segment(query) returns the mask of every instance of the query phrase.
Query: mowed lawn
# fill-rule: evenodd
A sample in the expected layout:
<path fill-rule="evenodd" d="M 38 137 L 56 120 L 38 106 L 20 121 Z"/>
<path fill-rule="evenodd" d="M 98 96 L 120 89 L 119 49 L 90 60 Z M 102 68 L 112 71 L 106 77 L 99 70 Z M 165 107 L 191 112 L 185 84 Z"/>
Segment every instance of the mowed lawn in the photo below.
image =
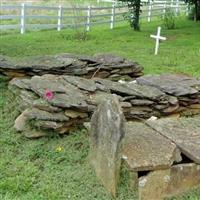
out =
<path fill-rule="evenodd" d="M 15 132 L 13 128 L 13 123 L 16 116 L 14 97 L 7 89 L 7 81 L 6 77 L 0 76 L 0 200 L 64 200 L 68 199 L 75 200 L 111 200 L 110 196 L 104 189 L 96 178 L 94 173 L 89 164 L 87 158 L 89 149 L 88 134 L 85 130 L 79 130 L 63 137 L 55 136 L 33 140 L 26 139 L 20 134 Z M 74 38 L 75 32 L 67 30 L 59 32 L 53 31 L 31 32 L 24 35 L 10 33 L 6 34 L 1 33 L 0 42 L 0 54 L 19 57 L 35 55 L 55 54 L 65 52 L 91 55 L 105 52 L 117 54 L 134 60 L 140 63 L 144 68 L 145 73 L 158 73 L 169 72 L 184 73 L 200 77 L 200 23 L 196 23 L 180 19 L 177 29 L 173 30 L 167 30 L 163 28 L 162 35 L 167 37 L 167 41 L 161 43 L 159 55 L 154 57 L 154 49 L 155 41 L 150 38 L 150 34 L 155 33 L 156 29 L 160 22 L 142 23 L 142 32 L 135 32 L 131 30 L 127 24 L 121 24 L 113 30 L 103 27 L 94 28 L 87 35 L 87 40 L 83 41 Z M 129 177 L 125 169 L 123 172 L 117 200 L 137 200 L 136 194 L 129 187 L 127 183 Z M 200 190 L 197 189 L 175 199 L 178 200 L 200 200 Z"/>

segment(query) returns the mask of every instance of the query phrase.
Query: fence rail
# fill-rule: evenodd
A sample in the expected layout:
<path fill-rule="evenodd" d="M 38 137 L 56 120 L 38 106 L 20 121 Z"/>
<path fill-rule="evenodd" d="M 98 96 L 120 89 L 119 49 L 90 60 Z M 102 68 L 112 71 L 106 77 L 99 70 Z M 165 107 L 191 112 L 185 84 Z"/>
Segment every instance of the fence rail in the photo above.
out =
<path fill-rule="evenodd" d="M 124 16 L 127 12 L 127 5 L 118 5 L 114 2 L 111 6 L 103 7 L 91 7 L 93 6 L 73 8 L 61 6 L 38 6 L 22 4 L 20 5 L 1 5 L 0 8 L 1 13 L 0 18 L 0 30 L 20 29 L 21 34 L 25 34 L 26 30 L 35 29 L 56 29 L 59 31 L 64 28 L 85 27 L 88 32 L 92 26 L 100 24 L 109 24 L 110 29 L 113 29 L 116 23 L 124 20 Z M 141 18 L 146 19 L 149 23 L 153 17 L 159 16 L 163 16 L 168 8 L 174 9 L 176 13 L 180 12 L 184 12 L 188 15 L 188 8 L 187 4 L 177 1 L 179 0 L 169 2 L 167 1 L 155 1 L 149 0 L 149 3 L 144 5 L 142 8 L 142 13 Z M 48 23 L 42 23 L 37 21 L 34 23 L 29 20 L 48 20 Z M 66 20 L 78 20 L 75 22 L 67 23 Z M 83 14 L 75 14 L 80 11 Z M 7 24 L 12 22 L 15 24 Z M 41 11 L 44 13 L 37 13 Z"/>

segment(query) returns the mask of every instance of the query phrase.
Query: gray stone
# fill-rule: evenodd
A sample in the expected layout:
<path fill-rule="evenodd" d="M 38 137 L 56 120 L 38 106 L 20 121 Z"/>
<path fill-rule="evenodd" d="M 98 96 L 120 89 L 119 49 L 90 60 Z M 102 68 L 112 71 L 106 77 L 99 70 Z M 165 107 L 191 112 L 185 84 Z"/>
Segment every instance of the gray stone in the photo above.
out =
<path fill-rule="evenodd" d="M 41 99 L 38 99 L 33 102 L 33 107 L 35 108 L 49 112 L 61 112 L 62 110 L 61 108 L 55 107 L 53 106 L 45 100 L 40 98 Z"/>
<path fill-rule="evenodd" d="M 119 179 L 121 160 L 121 150 L 122 138 L 124 137 L 125 129 L 124 130 L 125 121 L 123 113 L 118 102 L 117 97 L 113 96 L 114 97 L 101 103 L 93 115 L 91 121 L 91 128 L 90 151 L 90 157 L 91 163 L 94 168 L 98 178 L 100 179 L 107 190 L 114 196 L 116 196 L 117 185 Z"/>
<path fill-rule="evenodd" d="M 97 54 L 96 56 L 95 54 L 95 59 L 100 63 L 110 65 L 115 64 L 122 63 L 124 62 L 124 58 L 122 58 L 118 56 L 111 54 Z"/>
<path fill-rule="evenodd" d="M 63 114 L 65 113 L 50 113 L 46 111 L 44 111 L 34 108 L 27 110 L 27 113 L 26 111 L 25 116 L 30 120 L 39 120 L 50 121 L 61 122 L 65 122 L 69 120 L 69 118 L 68 117 Z"/>
<path fill-rule="evenodd" d="M 26 125 L 28 120 L 27 116 L 24 114 L 28 111 L 26 110 L 18 116 L 15 121 L 14 128 L 18 131 L 24 131 L 26 129 Z"/>
<path fill-rule="evenodd" d="M 154 104 L 154 102 L 149 100 L 137 99 L 133 99 L 130 101 L 132 105 L 139 105 L 137 106 L 144 105 L 150 105 Z"/>
<path fill-rule="evenodd" d="M 146 86 L 141 86 L 137 84 L 123 84 L 115 82 L 109 81 L 111 80 L 100 79 L 96 79 L 96 82 L 101 84 L 105 86 L 107 89 L 112 91 L 120 95 L 120 94 L 123 95 L 135 96 L 136 97 L 152 99 L 158 99 L 165 94 L 159 90 L 155 88 Z"/>
<path fill-rule="evenodd" d="M 199 164 L 200 164 L 200 117 L 198 116 L 199 117 L 191 118 L 179 118 L 181 119 L 167 118 L 161 119 L 154 121 L 148 121 L 147 123 L 154 129 L 160 133 L 160 134 L 169 139 L 177 145 L 180 149 L 182 153 L 195 162 Z"/>
<path fill-rule="evenodd" d="M 69 83 L 73 84 L 74 85 L 80 89 L 82 89 L 88 91 L 93 92 L 97 89 L 94 81 L 92 80 L 85 79 L 80 77 L 70 76 L 64 76 L 63 78 Z"/>
<path fill-rule="evenodd" d="M 148 75 L 138 78 L 137 77 L 137 82 L 142 85 L 146 85 L 155 87 L 159 89 L 168 94 L 176 96 L 180 96 L 191 95 L 198 93 L 199 91 L 200 80 L 195 78 L 190 77 L 183 75 L 166 74 L 162 75 L 156 75 L 158 76 L 152 75 Z"/>
<path fill-rule="evenodd" d="M 146 176 L 141 177 L 139 180 L 139 200 L 162 200 L 166 198 L 182 194 L 182 193 L 192 189 L 192 188 L 200 186 L 200 166 L 193 163 L 188 163 L 190 164 L 181 164 L 172 166 L 170 169 L 163 170 L 159 170 L 151 172 Z"/>
<path fill-rule="evenodd" d="M 176 145 L 172 143 L 172 142 L 161 135 L 148 126 L 143 123 L 137 122 L 130 122 L 126 124 L 126 132 L 124 140 L 123 151 L 123 157 L 128 166 L 131 171 L 145 171 L 162 169 L 166 169 L 170 167 L 173 163 L 181 161 L 180 151 L 177 149 Z"/>
<path fill-rule="evenodd" d="M 48 129 L 46 130 L 51 129 L 56 130 L 62 128 L 64 125 L 64 123 L 60 123 L 52 121 L 35 121 L 34 124 L 35 127 L 41 129 L 45 129 L 43 130 Z"/>
<path fill-rule="evenodd" d="M 63 75 L 75 75 L 90 78 L 94 76 L 101 78 L 110 77 L 112 69 L 121 69 L 119 76 L 127 73 L 132 77 L 137 77 L 142 74 L 143 68 L 137 63 L 131 62 L 120 57 L 108 54 L 101 55 L 96 57 L 80 55 L 76 55 L 70 54 L 64 53 L 66 54 L 62 54 L 54 56 L 41 56 L 21 58 L 12 58 L 0 55 L 0 72 L 8 76 L 13 77 L 18 77 L 40 75 L 48 74 Z M 126 67 L 126 70 L 122 69 Z"/>
<path fill-rule="evenodd" d="M 10 81 L 10 85 L 13 86 L 15 86 L 21 89 L 25 89 L 30 90 L 30 85 L 31 87 L 30 83 L 30 79 L 24 78 L 18 79 L 20 78 L 14 78 Z"/>

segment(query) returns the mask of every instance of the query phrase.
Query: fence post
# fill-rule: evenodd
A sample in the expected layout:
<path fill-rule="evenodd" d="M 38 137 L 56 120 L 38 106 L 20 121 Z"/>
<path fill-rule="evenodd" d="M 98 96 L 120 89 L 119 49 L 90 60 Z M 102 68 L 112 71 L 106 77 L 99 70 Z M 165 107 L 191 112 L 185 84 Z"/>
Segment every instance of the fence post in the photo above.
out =
<path fill-rule="evenodd" d="M 190 15 L 189 14 L 189 4 L 186 4 L 185 13 L 186 11 L 186 16 Z"/>
<path fill-rule="evenodd" d="M 60 31 L 62 27 L 62 8 L 61 4 L 58 8 L 58 20 L 57 27 L 57 31 Z"/>
<path fill-rule="evenodd" d="M 26 12 L 25 9 L 25 5 L 23 2 L 21 5 L 21 25 L 20 30 L 21 34 L 24 34 L 25 32 L 25 16 Z"/>
<path fill-rule="evenodd" d="M 112 7 L 111 20 L 110 29 L 113 29 L 114 28 L 115 20 L 115 3 L 113 3 Z"/>
<path fill-rule="evenodd" d="M 91 6 L 88 6 L 87 15 L 87 19 L 86 30 L 89 31 L 90 31 L 90 27 L 91 15 Z"/>
<path fill-rule="evenodd" d="M 178 14 L 179 10 L 179 0 L 176 0 L 176 14 Z"/>
<path fill-rule="evenodd" d="M 166 11 L 166 3 L 168 2 L 164 1 L 164 3 L 163 8 L 164 6 L 163 13 L 163 18 L 164 18 Z"/>
<path fill-rule="evenodd" d="M 171 0 L 171 2 L 170 7 L 173 8 L 174 0 Z"/>
<path fill-rule="evenodd" d="M 148 14 L 148 22 L 151 22 L 151 17 L 152 7 L 152 3 L 154 3 L 150 0 L 149 1 Z"/>

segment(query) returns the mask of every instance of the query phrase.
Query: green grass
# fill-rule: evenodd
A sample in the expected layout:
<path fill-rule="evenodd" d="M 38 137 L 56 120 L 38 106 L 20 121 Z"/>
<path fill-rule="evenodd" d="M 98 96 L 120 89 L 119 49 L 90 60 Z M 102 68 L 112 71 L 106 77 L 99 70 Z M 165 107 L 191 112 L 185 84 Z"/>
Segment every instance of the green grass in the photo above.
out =
<path fill-rule="evenodd" d="M 23 57 L 21 56 L 37 55 L 54 54 L 66 52 L 91 55 L 96 53 L 105 52 L 111 52 L 137 61 L 145 67 L 145 73 L 179 72 L 191 74 L 195 76 L 200 76 L 199 62 L 200 52 L 200 23 L 195 23 L 181 19 L 179 21 L 178 28 L 174 30 L 162 30 L 162 35 L 167 37 L 167 41 L 161 43 L 159 54 L 158 56 L 154 56 L 154 49 L 155 41 L 150 38 L 150 34 L 155 33 L 158 25 L 160 26 L 161 22 L 143 23 L 141 32 L 135 32 L 126 25 L 120 25 L 113 30 L 109 30 L 106 26 L 95 28 L 90 32 L 88 34 L 88 39 L 85 41 L 74 40 L 75 33 L 68 29 L 60 32 L 53 31 L 31 32 L 24 35 L 16 34 L 2 35 L 0 41 L 0 53 L 5 55 Z"/>
<path fill-rule="evenodd" d="M 69 135 L 62 137 L 43 138 L 38 140 L 29 140 L 14 131 L 13 124 L 16 115 L 14 99 L 7 89 L 7 81 L 4 77 L 0 77 L 0 154 L 1 158 L 0 163 L 0 200 L 63 200 L 67 199 L 78 200 L 112 200 L 96 178 L 94 173 L 88 163 L 87 157 L 89 148 L 88 139 L 88 133 L 83 130 L 79 130 Z M 158 57 L 153 55 L 155 42 L 149 36 L 156 31 L 159 22 L 155 22 L 148 24 L 142 24 L 142 32 L 133 32 L 127 25 L 123 24 L 111 31 L 103 27 L 93 29 L 88 35 L 88 39 L 85 41 L 74 40 L 74 31 L 66 30 L 59 32 L 54 31 L 45 31 L 28 33 L 24 35 L 14 34 L 2 34 L 0 40 L 0 53 L 5 55 L 21 57 L 26 56 L 52 54 L 66 52 L 91 55 L 96 53 L 105 52 L 111 52 L 139 62 L 145 69 L 145 73 L 153 73 L 174 72 L 190 74 L 196 76 L 200 76 L 200 24 L 183 20 L 180 20 L 178 28 L 174 30 L 162 30 L 162 35 L 166 36 L 168 40 L 162 43 Z M 117 200 L 132 200 L 136 199 L 135 194 L 127 186 L 127 178 L 126 173 L 124 173 Z M 195 190 L 181 197 L 174 198 L 174 200 L 200 200 L 200 190 Z M 61 147 L 62 151 L 57 151 L 57 147 Z"/>

